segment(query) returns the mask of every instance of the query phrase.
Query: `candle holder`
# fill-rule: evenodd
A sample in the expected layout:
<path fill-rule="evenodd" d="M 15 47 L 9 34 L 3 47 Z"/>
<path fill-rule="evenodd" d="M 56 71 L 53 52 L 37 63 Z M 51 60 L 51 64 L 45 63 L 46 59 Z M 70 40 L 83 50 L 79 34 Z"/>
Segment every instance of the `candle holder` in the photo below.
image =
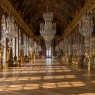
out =
<path fill-rule="evenodd" d="M 88 60 L 87 67 L 88 67 L 88 71 L 90 71 L 92 67 L 92 59 L 90 53 L 91 51 L 88 49 L 86 49 L 87 56 Z"/>
<path fill-rule="evenodd" d="M 17 66 L 20 67 L 21 65 L 21 55 L 19 55 L 18 58 L 18 62 Z"/>
<path fill-rule="evenodd" d="M 24 65 L 24 59 L 23 50 L 21 50 L 20 57 L 20 67 L 23 63 Z"/>
<path fill-rule="evenodd" d="M 0 71 L 2 71 L 2 61 L 3 49 L 4 48 L 0 47 Z"/>
<path fill-rule="evenodd" d="M 68 50 L 66 53 L 66 62 L 68 65 Z"/>
<path fill-rule="evenodd" d="M 34 59 L 36 59 L 36 50 L 34 50 L 33 60 Z"/>
<path fill-rule="evenodd" d="M 10 48 L 8 48 L 7 51 L 7 55 L 5 65 L 5 69 L 8 69 L 9 68 L 9 64 L 10 56 Z"/>
<path fill-rule="evenodd" d="M 29 63 L 31 59 L 31 55 L 29 50 L 28 52 L 28 59 Z"/>

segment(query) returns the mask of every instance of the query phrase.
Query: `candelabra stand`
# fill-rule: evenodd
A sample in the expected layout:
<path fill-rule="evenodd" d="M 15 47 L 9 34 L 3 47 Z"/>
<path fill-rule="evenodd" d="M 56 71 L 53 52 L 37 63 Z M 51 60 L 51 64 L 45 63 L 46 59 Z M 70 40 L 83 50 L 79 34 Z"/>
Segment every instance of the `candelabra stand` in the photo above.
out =
<path fill-rule="evenodd" d="M 74 63 L 75 56 L 74 55 L 74 51 L 73 49 L 72 58 L 72 65 L 74 65 L 75 61 Z"/>
<path fill-rule="evenodd" d="M 20 65 L 24 64 L 24 59 L 23 50 L 21 50 L 20 57 Z"/>
<path fill-rule="evenodd" d="M 63 57 L 63 50 L 61 50 L 61 60 Z"/>
<path fill-rule="evenodd" d="M 94 48 L 93 59 L 93 65 L 91 66 L 94 66 L 95 64 L 95 46 Z"/>
<path fill-rule="evenodd" d="M 20 54 L 18 57 L 18 67 L 20 67 L 21 66 L 20 61 Z"/>
<path fill-rule="evenodd" d="M 31 59 L 31 55 L 29 50 L 28 52 L 28 59 L 29 63 Z"/>
<path fill-rule="evenodd" d="M 3 48 L 1 46 L 0 51 L 0 71 L 2 71 L 2 58 L 3 52 Z"/>
<path fill-rule="evenodd" d="M 33 59 L 36 59 L 36 48 L 34 51 Z"/>
<path fill-rule="evenodd" d="M 2 71 L 2 64 L 1 66 L 2 62 L 2 50 L 0 48 L 0 71 Z"/>
<path fill-rule="evenodd" d="M 90 71 L 92 67 L 92 62 L 91 53 L 90 55 L 91 51 L 88 49 L 86 49 L 87 59 L 88 59 L 87 62 L 88 71 Z"/>
<path fill-rule="evenodd" d="M 10 56 L 10 48 L 8 48 L 7 51 L 7 53 L 5 65 L 5 69 L 8 69 L 9 68 L 9 64 Z"/>
<path fill-rule="evenodd" d="M 68 65 L 68 51 L 66 51 L 66 62 Z"/>
<path fill-rule="evenodd" d="M 23 66 L 21 65 L 25 63 L 24 62 L 23 50 L 21 48 L 20 53 L 18 59 L 18 66 Z"/>
<path fill-rule="evenodd" d="M 63 59 L 65 63 L 66 61 L 66 51 L 64 49 L 63 54 Z"/>
<path fill-rule="evenodd" d="M 78 66 L 79 59 L 78 55 L 74 55 L 74 65 L 77 65 Z"/>
<path fill-rule="evenodd" d="M 64 53 L 62 49 L 62 55 L 61 60 L 64 61 Z"/>

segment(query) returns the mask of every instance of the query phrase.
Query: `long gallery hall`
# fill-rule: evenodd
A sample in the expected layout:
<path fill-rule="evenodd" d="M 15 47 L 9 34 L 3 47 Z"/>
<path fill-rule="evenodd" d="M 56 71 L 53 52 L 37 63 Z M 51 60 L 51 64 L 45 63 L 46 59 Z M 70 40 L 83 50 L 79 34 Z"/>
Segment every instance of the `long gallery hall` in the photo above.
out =
<path fill-rule="evenodd" d="M 0 0 L 0 95 L 95 95 L 95 0 Z"/>

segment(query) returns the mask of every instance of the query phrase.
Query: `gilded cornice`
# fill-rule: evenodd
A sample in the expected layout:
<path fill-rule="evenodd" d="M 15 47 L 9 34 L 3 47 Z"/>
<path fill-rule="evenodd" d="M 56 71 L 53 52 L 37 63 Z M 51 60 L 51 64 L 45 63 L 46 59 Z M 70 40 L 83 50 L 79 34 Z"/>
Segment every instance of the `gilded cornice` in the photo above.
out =
<path fill-rule="evenodd" d="M 11 16 L 12 14 L 15 20 L 24 30 L 30 37 L 34 37 L 34 35 L 28 26 L 17 12 L 13 7 L 9 1 L 7 0 L 0 0 L 0 6 L 8 13 L 9 13 L 11 9 Z"/>
<path fill-rule="evenodd" d="M 65 36 L 65 37 L 74 29 L 81 19 L 83 15 L 83 14 L 88 13 L 93 9 L 95 8 L 95 0 L 87 0 L 86 4 L 84 6 L 76 16 L 73 20 L 72 22 L 66 30 L 64 31 L 63 36 Z"/>

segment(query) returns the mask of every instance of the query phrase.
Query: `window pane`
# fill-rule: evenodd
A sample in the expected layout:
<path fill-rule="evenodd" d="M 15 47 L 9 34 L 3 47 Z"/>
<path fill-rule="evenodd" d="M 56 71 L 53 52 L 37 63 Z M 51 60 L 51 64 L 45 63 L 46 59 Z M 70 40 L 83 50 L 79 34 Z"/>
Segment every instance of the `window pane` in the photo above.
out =
<path fill-rule="evenodd" d="M 50 49 L 46 49 L 46 57 L 51 57 L 51 47 Z"/>

